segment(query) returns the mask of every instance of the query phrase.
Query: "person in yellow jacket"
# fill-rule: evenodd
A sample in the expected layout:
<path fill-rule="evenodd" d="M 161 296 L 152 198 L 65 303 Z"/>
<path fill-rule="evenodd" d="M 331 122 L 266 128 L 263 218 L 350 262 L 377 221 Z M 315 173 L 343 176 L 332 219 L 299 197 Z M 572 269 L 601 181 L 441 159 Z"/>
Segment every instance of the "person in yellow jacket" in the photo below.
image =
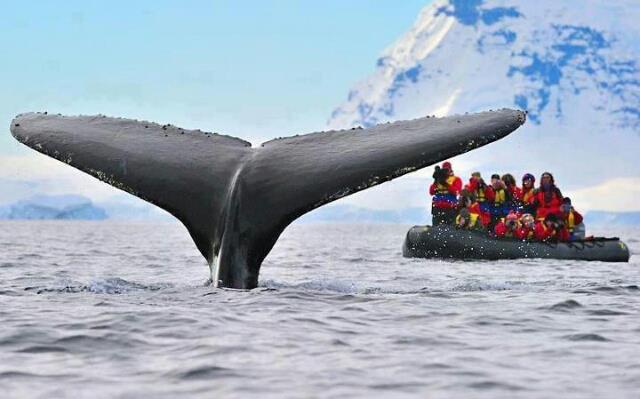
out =
<path fill-rule="evenodd" d="M 561 214 L 564 224 L 568 231 L 570 236 L 570 240 L 580 240 L 585 238 L 585 227 L 583 221 L 583 216 L 573 208 L 570 197 L 564 197 L 562 203 L 561 208 Z"/>
<path fill-rule="evenodd" d="M 476 213 L 472 213 L 466 208 L 462 208 L 458 214 L 456 218 L 455 223 L 456 228 L 468 230 L 480 230 L 485 229 L 479 219 L 479 215 Z"/>
<path fill-rule="evenodd" d="M 493 174 L 491 177 L 491 185 L 494 192 L 494 198 L 490 209 L 491 217 L 491 231 L 502 218 L 508 214 L 508 203 L 510 200 L 511 196 L 507 189 L 506 185 L 498 174 Z"/>

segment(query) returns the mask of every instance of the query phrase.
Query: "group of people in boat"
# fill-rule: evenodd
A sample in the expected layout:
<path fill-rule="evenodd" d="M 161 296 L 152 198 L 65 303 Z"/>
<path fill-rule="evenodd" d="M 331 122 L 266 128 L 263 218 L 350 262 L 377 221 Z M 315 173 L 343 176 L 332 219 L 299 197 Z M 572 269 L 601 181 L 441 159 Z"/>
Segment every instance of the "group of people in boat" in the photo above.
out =
<path fill-rule="evenodd" d="M 448 224 L 460 229 L 477 230 L 484 230 L 498 238 L 513 238 L 523 240 L 552 241 L 572 241 L 586 238 L 582 215 L 573 208 L 570 198 L 564 197 L 555 183 L 553 175 L 548 172 L 542 173 L 538 187 L 535 186 L 536 178 L 529 172 L 522 177 L 522 185 L 518 186 L 513 175 L 509 174 L 502 175 L 492 174 L 489 183 L 485 182 L 480 172 L 474 172 L 464 186 L 461 178 L 455 175 L 450 162 L 445 162 L 440 166 L 436 166 L 433 176 L 434 181 L 429 190 L 432 200 L 432 211 L 433 225 Z"/>

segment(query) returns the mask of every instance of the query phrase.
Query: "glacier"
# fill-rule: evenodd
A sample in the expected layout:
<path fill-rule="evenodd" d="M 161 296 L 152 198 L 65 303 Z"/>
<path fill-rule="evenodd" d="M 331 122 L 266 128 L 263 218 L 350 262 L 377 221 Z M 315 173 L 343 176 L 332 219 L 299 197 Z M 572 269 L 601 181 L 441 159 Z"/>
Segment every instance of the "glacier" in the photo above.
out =
<path fill-rule="evenodd" d="M 336 129 L 372 125 L 390 120 L 414 118 L 425 115 L 439 116 L 505 107 L 516 107 L 528 111 L 528 123 L 517 133 L 499 142 L 457 158 L 458 171 L 465 174 L 477 169 L 486 174 L 511 172 L 519 176 L 528 171 L 538 176 L 545 170 L 553 171 L 561 187 L 571 191 L 600 185 L 612 178 L 626 178 L 630 184 L 640 182 L 640 164 L 637 153 L 640 148 L 640 20 L 640 3 L 634 0 L 609 1 L 599 0 L 572 1 L 462 0 L 437 0 L 422 9 L 414 25 L 378 58 L 373 73 L 350 89 L 346 101 L 334 110 L 328 122 L 329 128 Z M 420 183 L 425 185 L 428 176 L 422 173 Z"/>

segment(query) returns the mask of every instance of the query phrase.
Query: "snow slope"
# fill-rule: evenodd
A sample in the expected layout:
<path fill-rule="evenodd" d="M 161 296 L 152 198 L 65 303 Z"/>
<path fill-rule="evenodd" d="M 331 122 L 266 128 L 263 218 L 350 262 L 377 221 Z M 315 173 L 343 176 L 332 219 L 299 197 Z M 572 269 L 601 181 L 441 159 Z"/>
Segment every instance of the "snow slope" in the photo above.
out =
<path fill-rule="evenodd" d="M 554 172 L 559 183 L 568 192 L 595 189 L 614 177 L 630 184 L 640 183 L 640 50 L 640 2 L 628 0 L 616 1 L 594 0 L 577 1 L 459 0 L 437 0 L 422 10 L 413 27 L 381 55 L 371 76 L 359 83 L 349 92 L 347 100 L 333 112 L 328 123 L 330 128 L 345 128 L 357 125 L 368 126 L 389 120 L 413 118 L 433 114 L 440 116 L 503 107 L 514 107 L 528 110 L 528 123 L 515 134 L 495 144 L 459 157 L 457 171 L 466 174 L 477 168 L 485 174 L 511 172 L 519 176 L 528 170 L 537 175 L 546 170 Z M 621 203 L 637 206 L 630 196 Z M 426 181 L 431 172 L 427 171 L 417 175 Z M 607 206 L 604 199 L 597 207 Z"/>

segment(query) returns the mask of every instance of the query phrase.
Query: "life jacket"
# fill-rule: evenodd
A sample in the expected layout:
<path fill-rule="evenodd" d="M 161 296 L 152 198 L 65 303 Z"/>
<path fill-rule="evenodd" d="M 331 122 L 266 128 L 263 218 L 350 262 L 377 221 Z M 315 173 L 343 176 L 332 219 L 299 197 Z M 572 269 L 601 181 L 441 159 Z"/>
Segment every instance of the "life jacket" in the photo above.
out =
<path fill-rule="evenodd" d="M 556 230 L 552 228 L 548 228 L 545 224 L 544 222 L 538 222 L 535 226 L 535 238 L 540 241 L 545 241 L 555 237 L 556 235 Z"/>
<path fill-rule="evenodd" d="M 564 242 L 569 241 L 570 238 L 569 233 L 566 228 L 562 228 L 558 229 L 549 228 L 542 222 L 537 222 L 535 229 L 536 240 L 545 241 L 550 240 Z"/>
<path fill-rule="evenodd" d="M 509 194 L 509 198 L 507 198 L 507 212 L 514 212 L 520 214 L 523 209 L 522 200 L 521 202 L 522 193 L 520 188 L 514 185 L 507 188 Z"/>
<path fill-rule="evenodd" d="M 494 201 L 494 205 L 499 206 L 503 205 L 506 201 L 507 199 L 506 190 L 504 189 L 494 189 L 495 196 Z"/>
<path fill-rule="evenodd" d="M 520 201 L 521 201 L 522 197 L 522 190 L 518 187 L 514 185 L 515 186 L 512 186 L 508 187 L 510 193 L 513 200 Z"/>
<path fill-rule="evenodd" d="M 433 202 L 445 202 L 449 203 L 453 205 L 457 204 L 457 195 L 449 192 L 449 187 L 453 185 L 457 178 L 457 177 L 452 175 L 447 178 L 448 185 L 443 185 L 439 183 L 436 184 L 435 193 L 433 196 Z"/>
<path fill-rule="evenodd" d="M 505 189 L 494 189 L 494 195 L 495 195 L 494 199 L 490 205 L 488 210 L 493 217 L 500 217 L 506 215 L 510 209 L 507 204 L 507 194 Z"/>
<path fill-rule="evenodd" d="M 562 204 L 562 197 L 558 193 L 558 189 L 554 189 L 552 193 L 550 201 L 547 202 L 545 199 L 545 193 L 541 190 L 537 190 L 534 197 L 534 202 L 537 203 L 536 216 L 537 219 L 544 219 L 546 215 L 551 213 L 560 214 L 560 207 Z"/>
<path fill-rule="evenodd" d="M 525 204 L 529 204 L 532 200 L 534 196 L 535 192 L 534 188 L 533 187 L 527 191 L 526 192 L 524 187 L 522 188 L 521 201 Z"/>
<path fill-rule="evenodd" d="M 490 215 L 489 213 L 482 210 L 480 204 L 476 202 L 475 201 L 472 205 L 467 208 L 472 215 L 474 214 L 477 215 L 482 226 L 486 226 L 490 223 L 491 219 Z"/>
<path fill-rule="evenodd" d="M 485 189 L 483 188 L 477 188 L 474 193 L 476 198 L 476 201 L 479 203 L 483 203 L 488 200 L 487 199 L 485 193 Z"/>
<path fill-rule="evenodd" d="M 535 232 L 534 228 L 528 228 L 524 226 L 520 226 L 516 233 L 517 238 L 521 240 L 530 240 L 534 238 L 535 236 Z"/>
<path fill-rule="evenodd" d="M 582 218 L 580 214 L 576 215 L 576 213 L 572 208 L 567 215 L 564 220 L 565 220 L 565 226 L 570 234 L 573 234 L 575 227 L 582 222 Z"/>
<path fill-rule="evenodd" d="M 479 214 L 470 212 L 469 220 L 465 226 L 464 228 L 467 229 L 471 229 L 479 227 Z M 458 225 L 461 218 L 460 214 L 456 217 L 455 223 L 456 227 Z"/>
<path fill-rule="evenodd" d="M 574 211 L 569 211 L 569 213 L 567 216 L 566 221 L 566 225 L 565 225 L 570 233 L 573 232 L 573 231 L 575 227 L 575 216 L 573 212 Z"/>

